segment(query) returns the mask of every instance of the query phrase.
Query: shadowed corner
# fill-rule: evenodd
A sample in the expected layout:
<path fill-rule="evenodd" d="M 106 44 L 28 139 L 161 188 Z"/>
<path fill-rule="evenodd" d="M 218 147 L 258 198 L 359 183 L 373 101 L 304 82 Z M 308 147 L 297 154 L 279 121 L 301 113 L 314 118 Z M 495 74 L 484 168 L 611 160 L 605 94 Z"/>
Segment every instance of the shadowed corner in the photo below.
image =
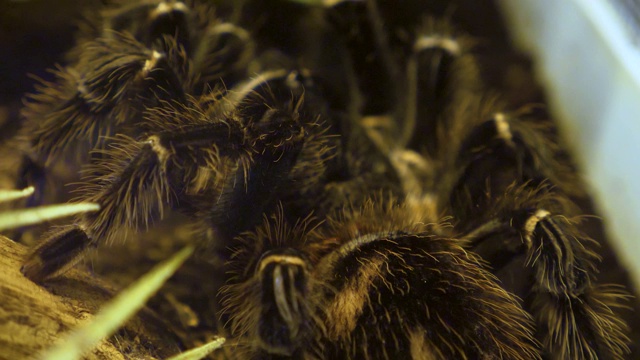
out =
<path fill-rule="evenodd" d="M 108 358 L 131 357 L 166 358 L 171 354 L 176 354 L 181 346 L 176 337 L 157 316 L 143 307 L 148 299 L 153 295 L 193 252 L 193 248 L 187 247 L 153 269 L 113 298 L 112 286 L 84 272 L 71 270 L 61 278 L 47 281 L 46 290 L 27 280 L 21 274 L 38 283 L 47 279 L 42 276 L 43 263 L 39 257 L 27 252 L 24 246 L 0 237 L 0 267 L 4 276 L 0 285 L 1 293 L 9 296 L 1 301 L 13 314 L 25 314 L 20 324 L 4 324 L 1 339 L 8 335 L 2 350 L 10 358 L 24 358 L 35 354 L 48 344 L 58 343 L 38 356 L 43 359 Z M 84 203 L 15 210 L 0 212 L 0 231 L 79 213 L 99 210 L 98 204 Z M 219 348 L 225 340 L 219 337 L 209 343 L 173 357 L 174 360 L 199 359 Z M 30 196 L 35 190 L 31 187 L 23 190 L 0 190 L 0 202 L 7 202 Z M 20 333 L 20 344 L 10 340 Z M 139 338 L 148 339 L 149 343 L 141 344 Z M 72 280 L 73 286 L 69 287 L 66 280 Z M 65 335 L 65 329 L 76 328 Z M 28 262 L 21 266 L 26 257 Z M 95 309 L 101 309 L 93 316 Z"/>

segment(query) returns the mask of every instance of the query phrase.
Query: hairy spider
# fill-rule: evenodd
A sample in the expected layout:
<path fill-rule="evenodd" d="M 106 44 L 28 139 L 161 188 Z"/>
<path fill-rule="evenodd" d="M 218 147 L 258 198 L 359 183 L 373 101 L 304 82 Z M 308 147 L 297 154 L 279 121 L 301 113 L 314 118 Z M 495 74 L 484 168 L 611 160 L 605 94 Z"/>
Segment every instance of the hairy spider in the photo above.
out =
<path fill-rule="evenodd" d="M 580 230 L 581 211 L 571 199 L 582 194 L 579 178 L 559 143 L 553 125 L 540 106 L 528 105 L 509 112 L 510 103 L 490 90 L 472 39 L 455 31 L 448 21 L 428 17 L 429 6 L 419 4 L 397 9 L 404 17 L 391 17 L 385 2 L 345 2 L 323 10 L 285 2 L 274 8 L 250 1 L 230 12 L 221 4 L 216 15 L 206 1 L 155 1 L 110 4 L 84 27 L 67 65 L 54 71 L 55 81 L 45 82 L 26 100 L 22 137 L 27 147 L 18 185 L 35 184 L 42 190 L 31 202 L 44 202 L 60 189 L 49 185 L 57 164 L 70 162 L 83 173 L 78 199 L 100 203 L 101 209 L 46 234 L 25 260 L 23 273 L 38 283 L 63 273 L 97 243 L 113 241 L 125 232 L 143 230 L 172 208 L 187 214 L 200 230 L 198 239 L 224 259 L 224 284 L 217 295 L 231 341 L 226 356 L 241 358 L 461 359 L 622 358 L 629 352 L 626 325 L 615 312 L 626 296 L 619 287 L 594 284 L 599 259 L 593 247 L 598 245 Z M 513 294 L 494 276 L 520 257 L 517 278 L 527 283 L 524 301 Z M 242 13 L 264 15 L 264 27 L 244 29 L 252 21 L 222 22 L 219 17 Z M 333 46 L 322 53 L 307 43 L 313 40 Z M 295 34 L 277 32 L 290 25 Z"/>

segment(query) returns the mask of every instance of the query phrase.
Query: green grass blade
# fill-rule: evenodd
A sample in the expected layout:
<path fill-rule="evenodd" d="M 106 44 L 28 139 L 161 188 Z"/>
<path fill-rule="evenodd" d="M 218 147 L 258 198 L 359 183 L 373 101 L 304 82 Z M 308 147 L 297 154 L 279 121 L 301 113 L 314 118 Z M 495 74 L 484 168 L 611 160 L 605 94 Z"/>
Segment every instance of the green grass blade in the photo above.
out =
<path fill-rule="evenodd" d="M 92 203 L 76 203 L 74 204 L 65 204 L 45 206 L 40 207 L 8 211 L 0 213 L 0 231 L 27 225 L 35 224 L 50 220 L 75 214 L 99 210 L 100 208 L 98 204 Z"/>
<path fill-rule="evenodd" d="M 31 186 L 21 190 L 10 190 L 0 189 L 0 203 L 14 200 L 30 196 L 34 193 L 35 188 Z"/>
<path fill-rule="evenodd" d="M 208 355 L 215 350 L 220 348 L 225 342 L 225 338 L 220 337 L 208 343 L 190 350 L 186 351 L 182 353 L 172 357 L 167 360 L 198 360 L 203 358 Z"/>
<path fill-rule="evenodd" d="M 61 341 L 59 345 L 50 349 L 40 358 L 48 360 L 66 360 L 79 359 L 83 354 L 99 344 L 99 342 L 112 334 L 143 306 L 149 298 L 153 295 L 193 252 L 193 247 L 186 247 L 171 258 L 158 265 L 119 294 L 102 308 L 92 321 L 77 328 Z"/>

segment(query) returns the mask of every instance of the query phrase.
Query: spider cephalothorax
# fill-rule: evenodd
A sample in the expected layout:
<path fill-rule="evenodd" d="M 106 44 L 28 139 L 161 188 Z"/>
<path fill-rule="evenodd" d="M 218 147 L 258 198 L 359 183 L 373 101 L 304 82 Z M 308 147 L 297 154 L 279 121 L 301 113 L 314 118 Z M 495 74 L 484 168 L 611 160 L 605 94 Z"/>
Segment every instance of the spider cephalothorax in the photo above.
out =
<path fill-rule="evenodd" d="M 285 4 L 300 19 L 292 30 L 304 33 L 280 39 L 269 26 L 222 22 L 204 2 L 156 1 L 111 5 L 87 26 L 69 56 L 77 58 L 55 71 L 56 80 L 44 83 L 27 99 L 23 137 L 27 149 L 18 182 L 42 185 L 44 193 L 60 191 L 43 180 L 58 163 L 71 160 L 84 175 L 78 198 L 100 204 L 101 208 L 47 234 L 24 261 L 23 274 L 39 282 L 64 272 L 91 246 L 116 239 L 122 231 L 145 229 L 171 209 L 183 212 L 200 230 L 195 240 L 215 249 L 224 262 L 221 275 L 226 283 L 215 295 L 225 332 L 231 337 L 225 356 L 241 358 L 450 359 L 623 358 L 629 351 L 626 325 L 615 312 L 626 295 L 618 287 L 595 285 L 598 258 L 594 242 L 580 230 L 581 211 L 571 199 L 584 194 L 574 167 L 560 145 L 553 123 L 537 104 L 513 108 L 509 101 L 483 79 L 483 65 L 474 52 L 474 41 L 443 20 L 431 18 L 420 5 L 406 23 L 381 13 L 377 2 L 343 3 L 325 9 Z M 527 285 L 523 301 L 506 289 L 495 275 L 517 258 L 525 259 L 514 276 Z M 335 47 L 324 52 L 305 43 L 305 32 Z M 266 19 L 288 18 L 276 7 L 267 11 Z M 89 155 L 75 156 L 73 149 L 93 149 Z M 236 8 L 251 13 L 253 1 Z"/>

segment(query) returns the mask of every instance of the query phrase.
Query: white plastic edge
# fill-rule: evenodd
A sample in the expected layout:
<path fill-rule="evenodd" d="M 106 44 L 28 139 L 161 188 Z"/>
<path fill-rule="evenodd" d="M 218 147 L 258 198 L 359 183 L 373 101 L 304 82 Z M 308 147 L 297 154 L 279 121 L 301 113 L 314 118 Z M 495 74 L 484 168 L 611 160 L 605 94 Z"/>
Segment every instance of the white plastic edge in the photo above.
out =
<path fill-rule="evenodd" d="M 622 262 L 632 275 L 637 289 L 640 285 L 640 53 L 633 38 L 634 32 L 613 2 L 605 0 L 499 0 L 500 4 L 517 43 L 534 57 L 538 76 L 545 86 L 552 110 L 560 121 L 563 134 L 575 151 L 575 155 L 584 172 L 612 243 Z"/>

